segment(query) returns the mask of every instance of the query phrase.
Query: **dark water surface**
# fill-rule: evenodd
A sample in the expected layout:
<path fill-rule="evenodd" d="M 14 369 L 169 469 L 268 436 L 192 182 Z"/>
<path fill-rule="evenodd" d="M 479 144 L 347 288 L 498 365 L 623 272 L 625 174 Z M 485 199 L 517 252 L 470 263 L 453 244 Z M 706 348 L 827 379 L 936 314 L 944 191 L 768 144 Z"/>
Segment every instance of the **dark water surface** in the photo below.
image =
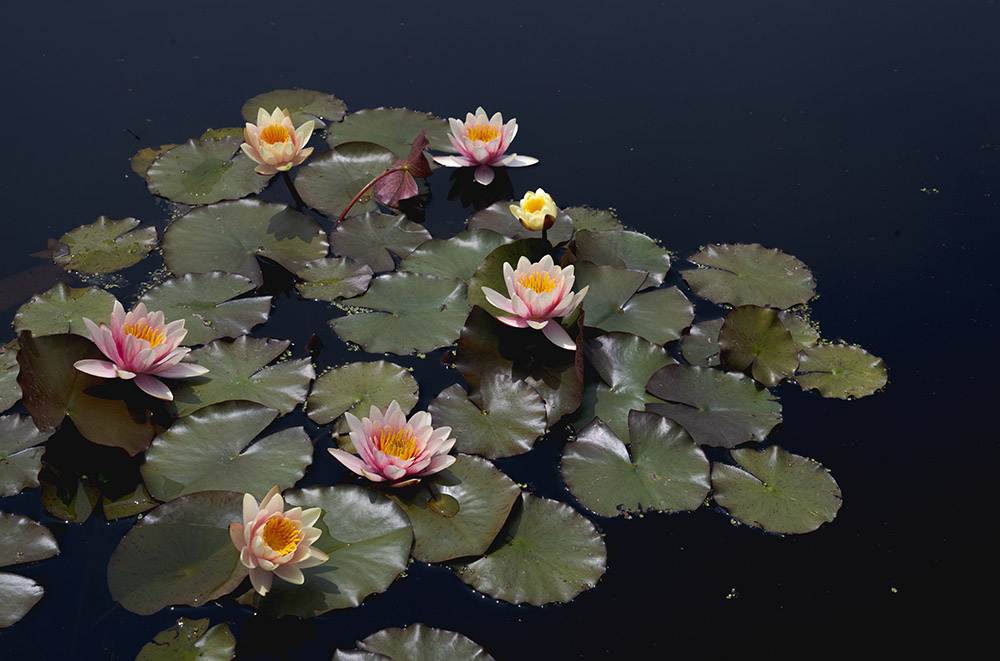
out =
<path fill-rule="evenodd" d="M 406 577 L 359 608 L 303 622 L 266 620 L 230 604 L 133 616 L 111 601 L 105 581 L 108 558 L 131 522 L 62 524 L 44 513 L 35 490 L 0 501 L 0 509 L 27 514 L 54 529 L 64 554 L 18 571 L 44 584 L 46 597 L 23 621 L 0 633 L 0 658 L 128 658 L 180 615 L 231 622 L 241 658 L 324 658 L 381 628 L 418 622 L 462 632 L 502 659 L 653 658 L 759 649 L 783 657 L 853 643 L 867 633 L 895 647 L 951 635 L 957 652 L 979 634 L 978 620 L 989 615 L 969 602 L 996 586 L 996 545 L 987 544 L 997 455 L 995 345 L 1000 186 L 1000 6 L 988 1 L 746 2 L 736 0 L 611 3 L 583 0 L 557 9 L 554 3 L 228 3 L 25 3 L 6 8 L 3 50 L 5 97 L 4 258 L 0 271 L 5 320 L 32 293 L 50 287 L 42 274 L 23 275 L 46 240 L 102 215 L 139 218 L 163 228 L 168 213 L 129 169 L 128 158 L 141 147 L 177 142 L 213 127 L 241 124 L 240 107 L 248 97 L 274 88 L 303 87 L 336 93 L 350 107 L 403 106 L 460 117 L 478 105 L 519 120 L 515 151 L 540 158 L 540 165 L 510 172 L 516 194 L 542 186 L 565 206 L 614 207 L 625 224 L 656 237 L 683 259 L 708 242 L 757 242 L 794 254 L 813 270 L 821 297 L 810 306 L 826 338 L 853 341 L 886 360 L 891 381 L 885 392 L 854 402 L 827 400 L 786 385 L 779 387 L 785 421 L 768 440 L 829 467 L 844 492 L 838 520 L 811 534 L 781 538 L 734 525 L 718 511 L 627 520 L 593 519 L 606 536 L 609 570 L 596 588 L 563 606 L 517 607 L 480 596 L 440 567 L 414 564 Z M 498 463 L 539 495 L 570 499 L 558 475 L 556 443 L 548 440 L 528 456 Z M 447 199 L 447 171 L 433 176 L 427 226 L 438 238 L 457 232 L 470 211 Z M 277 319 L 290 302 L 286 293 L 260 335 L 293 339 L 300 353 L 308 334 L 297 321 Z M 327 346 L 321 367 L 349 359 L 320 322 Z M 441 389 L 422 383 L 421 407 Z"/>

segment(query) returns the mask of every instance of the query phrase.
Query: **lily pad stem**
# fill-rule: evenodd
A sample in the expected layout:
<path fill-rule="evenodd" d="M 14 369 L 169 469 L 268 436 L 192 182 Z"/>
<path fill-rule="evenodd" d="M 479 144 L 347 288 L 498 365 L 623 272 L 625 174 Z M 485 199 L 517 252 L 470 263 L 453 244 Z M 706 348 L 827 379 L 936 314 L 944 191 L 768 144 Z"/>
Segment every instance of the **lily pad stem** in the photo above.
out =
<path fill-rule="evenodd" d="M 301 210 L 305 206 L 303 201 L 295 188 L 287 170 L 280 171 L 296 205 L 297 210 Z"/>
<path fill-rule="evenodd" d="M 403 167 L 391 168 L 376 177 L 367 184 L 357 193 L 337 219 L 335 224 L 344 219 L 347 214 L 357 201 L 376 183 L 383 178 L 393 173 L 398 172 L 403 170 L 405 166 Z"/>

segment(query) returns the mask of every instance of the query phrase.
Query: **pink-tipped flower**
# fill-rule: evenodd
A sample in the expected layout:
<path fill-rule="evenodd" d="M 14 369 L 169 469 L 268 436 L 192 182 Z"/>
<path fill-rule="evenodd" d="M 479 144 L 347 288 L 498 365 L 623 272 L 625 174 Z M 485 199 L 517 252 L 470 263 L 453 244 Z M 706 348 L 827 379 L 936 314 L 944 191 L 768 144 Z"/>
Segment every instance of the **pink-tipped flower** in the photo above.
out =
<path fill-rule="evenodd" d="M 513 316 L 496 317 L 501 322 L 517 328 L 531 328 L 541 330 L 550 341 L 563 349 L 576 350 L 576 344 L 554 318 L 565 316 L 574 310 L 583 299 L 589 289 L 589 285 L 574 295 L 572 290 L 575 278 L 572 264 L 564 269 L 554 265 L 551 255 L 545 255 L 538 263 L 532 263 L 523 255 L 514 270 L 506 261 L 503 266 L 503 272 L 510 299 L 487 287 L 482 288 L 487 299 L 492 305 Z"/>
<path fill-rule="evenodd" d="M 312 527 L 321 516 L 321 508 L 312 508 L 304 511 L 299 506 L 284 512 L 284 502 L 280 494 L 279 488 L 274 486 L 259 505 L 251 494 L 245 494 L 243 502 L 243 523 L 231 522 L 229 530 L 233 543 L 240 552 L 240 561 L 249 571 L 249 575 L 253 588 L 263 597 L 271 588 L 274 574 L 293 584 L 302 584 L 304 580 L 303 569 L 320 565 L 329 560 L 327 555 L 311 546 L 322 534 L 320 529 Z"/>
<path fill-rule="evenodd" d="M 98 326 L 89 319 L 83 318 L 91 339 L 111 362 L 95 359 L 80 360 L 74 363 L 75 368 L 85 373 L 102 378 L 134 379 L 136 385 L 151 396 L 168 401 L 174 399 L 170 389 L 156 377 L 187 378 L 203 375 L 208 372 L 207 368 L 193 364 L 180 362 L 191 349 L 178 347 L 187 332 L 184 328 L 184 319 L 165 324 L 163 313 L 158 311 L 147 315 L 145 304 L 139 303 L 134 310 L 126 314 L 122 305 L 116 300 L 109 325 L 102 323 Z"/>
<path fill-rule="evenodd" d="M 287 170 L 302 163 L 312 153 L 313 148 L 305 146 L 311 137 L 314 127 L 314 120 L 309 120 L 295 130 L 289 111 L 276 108 L 270 115 L 263 107 L 258 110 L 257 125 L 247 122 L 244 131 L 245 143 L 240 146 L 246 155 L 258 164 L 255 169 L 257 173 L 268 176 Z"/>
<path fill-rule="evenodd" d="M 492 168 L 500 166 L 517 167 L 531 165 L 538 162 L 537 158 L 505 153 L 517 133 L 516 119 L 512 119 L 504 126 L 501 113 L 497 112 L 489 120 L 483 108 L 479 106 L 475 114 L 468 113 L 464 125 L 459 119 L 449 118 L 451 130 L 449 137 L 452 146 L 459 152 L 459 156 L 433 156 L 435 162 L 448 167 L 466 167 L 477 166 L 474 175 L 477 182 L 483 185 L 488 185 L 493 181 L 494 175 Z"/>
<path fill-rule="evenodd" d="M 448 467 L 455 461 L 455 457 L 447 454 L 455 443 L 455 438 L 449 438 L 451 427 L 432 428 L 430 413 L 420 411 L 407 419 L 395 399 L 384 411 L 372 405 L 369 417 L 359 419 L 350 413 L 344 413 L 350 429 L 350 438 L 360 457 L 338 449 L 329 449 L 330 453 L 353 472 L 375 482 L 386 482 L 393 487 L 401 487 L 418 482 L 419 478 L 436 473 Z"/>

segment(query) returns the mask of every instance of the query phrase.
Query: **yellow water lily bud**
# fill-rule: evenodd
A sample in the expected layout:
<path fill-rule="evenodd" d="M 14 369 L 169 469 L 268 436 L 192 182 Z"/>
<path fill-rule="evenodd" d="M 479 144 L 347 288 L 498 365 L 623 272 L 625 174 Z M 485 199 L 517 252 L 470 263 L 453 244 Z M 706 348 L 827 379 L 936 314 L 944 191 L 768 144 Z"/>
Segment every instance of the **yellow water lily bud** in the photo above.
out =
<path fill-rule="evenodd" d="M 526 228 L 535 232 L 549 229 L 554 224 L 558 209 L 552 197 L 541 188 L 533 192 L 529 191 L 523 197 L 519 205 L 510 205 L 510 211 L 521 223 Z"/>

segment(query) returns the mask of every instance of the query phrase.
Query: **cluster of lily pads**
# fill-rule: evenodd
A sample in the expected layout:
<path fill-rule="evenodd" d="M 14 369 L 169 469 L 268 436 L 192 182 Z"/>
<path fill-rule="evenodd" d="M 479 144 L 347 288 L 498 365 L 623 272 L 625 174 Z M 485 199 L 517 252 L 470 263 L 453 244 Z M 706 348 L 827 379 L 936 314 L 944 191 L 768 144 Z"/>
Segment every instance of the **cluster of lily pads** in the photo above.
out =
<path fill-rule="evenodd" d="M 818 462 L 763 443 L 781 419 L 781 405 L 771 389 L 784 381 L 840 400 L 868 396 L 887 383 L 883 362 L 857 346 L 825 342 L 803 311 L 815 294 L 813 275 L 798 258 L 758 245 L 711 245 L 692 256 L 674 285 L 666 285 L 674 259 L 656 240 L 624 227 L 612 212 L 580 207 L 561 209 L 541 189 L 521 202 L 490 202 L 505 185 L 503 167 L 536 161 L 506 153 L 517 124 L 470 113 L 465 124 L 406 109 L 377 108 L 350 113 L 336 96 L 304 90 L 277 90 L 251 99 L 242 107 L 246 122 L 287 122 L 292 131 L 263 134 L 263 127 L 212 130 L 185 143 L 141 150 L 131 166 L 176 214 L 161 236 L 138 221 L 101 219 L 67 233 L 50 247 L 54 262 L 97 285 L 79 288 L 59 284 L 22 305 L 14 318 L 15 339 L 0 353 L 0 404 L 5 411 L 21 400 L 26 413 L 0 416 L 0 496 L 35 488 L 52 517 L 80 523 L 99 509 L 106 519 L 136 519 L 109 561 L 108 583 L 112 597 L 132 613 L 151 614 L 171 605 L 201 605 L 228 596 L 267 615 L 309 617 L 352 606 L 389 588 L 412 561 L 444 564 L 476 591 L 515 604 L 566 602 L 599 583 L 607 553 L 594 519 L 693 510 L 713 501 L 738 522 L 779 534 L 807 533 L 834 519 L 842 501 L 836 481 Z M 429 401 L 429 418 L 455 445 L 447 460 L 402 482 L 391 472 L 373 474 L 347 428 L 392 406 L 409 413 L 418 402 L 419 380 L 392 357 L 439 351 L 458 381 Z M 162 363 L 166 394 L 147 378 L 141 391 L 97 337 L 96 323 L 140 305 L 186 327 L 189 351 L 179 372 Z M 251 332 L 270 318 L 265 272 L 279 268 L 294 276 L 298 298 L 328 302 L 329 325 L 340 340 L 370 355 L 345 365 L 315 364 L 310 348 Z M 463 232 L 435 239 L 419 218 L 433 164 L 423 148 L 459 154 L 436 156 L 438 164 L 470 169 L 454 178 L 463 198 L 478 203 Z M 568 490 L 567 502 L 538 497 L 503 473 L 493 460 L 529 452 L 549 432 L 563 438 L 560 470 Z M 376 633 L 358 644 L 374 658 L 404 658 L 414 645 L 461 650 L 461 658 L 490 658 L 462 635 L 415 625 Z M 0 566 L 23 564 L 59 553 L 50 531 L 26 517 L 0 513 Z M 19 574 L 0 573 L 0 627 L 14 624 L 42 597 L 42 586 Z M 184 619 L 154 643 L 234 649 L 228 626 Z M 163 259 L 134 297 L 119 301 L 100 276 L 134 266 L 156 250 Z M 265 533 L 310 561 L 293 570 L 260 550 L 266 516 L 282 516 L 285 501 L 294 509 Z M 353 470 L 337 485 L 294 488 L 316 462 L 337 465 L 327 448 Z M 279 171 L 297 201 L 294 206 L 265 200 L 285 193 L 280 184 L 265 190 Z M 314 439 L 293 422 L 300 411 L 325 432 Z M 330 148 L 314 157 L 304 151 L 314 129 Z M 565 285 L 566 305 L 556 306 L 547 292 Z M 156 329 L 127 332 L 153 345 Z M 524 305 L 516 286 L 539 294 Z M 711 302 L 696 317 L 693 299 Z"/>

